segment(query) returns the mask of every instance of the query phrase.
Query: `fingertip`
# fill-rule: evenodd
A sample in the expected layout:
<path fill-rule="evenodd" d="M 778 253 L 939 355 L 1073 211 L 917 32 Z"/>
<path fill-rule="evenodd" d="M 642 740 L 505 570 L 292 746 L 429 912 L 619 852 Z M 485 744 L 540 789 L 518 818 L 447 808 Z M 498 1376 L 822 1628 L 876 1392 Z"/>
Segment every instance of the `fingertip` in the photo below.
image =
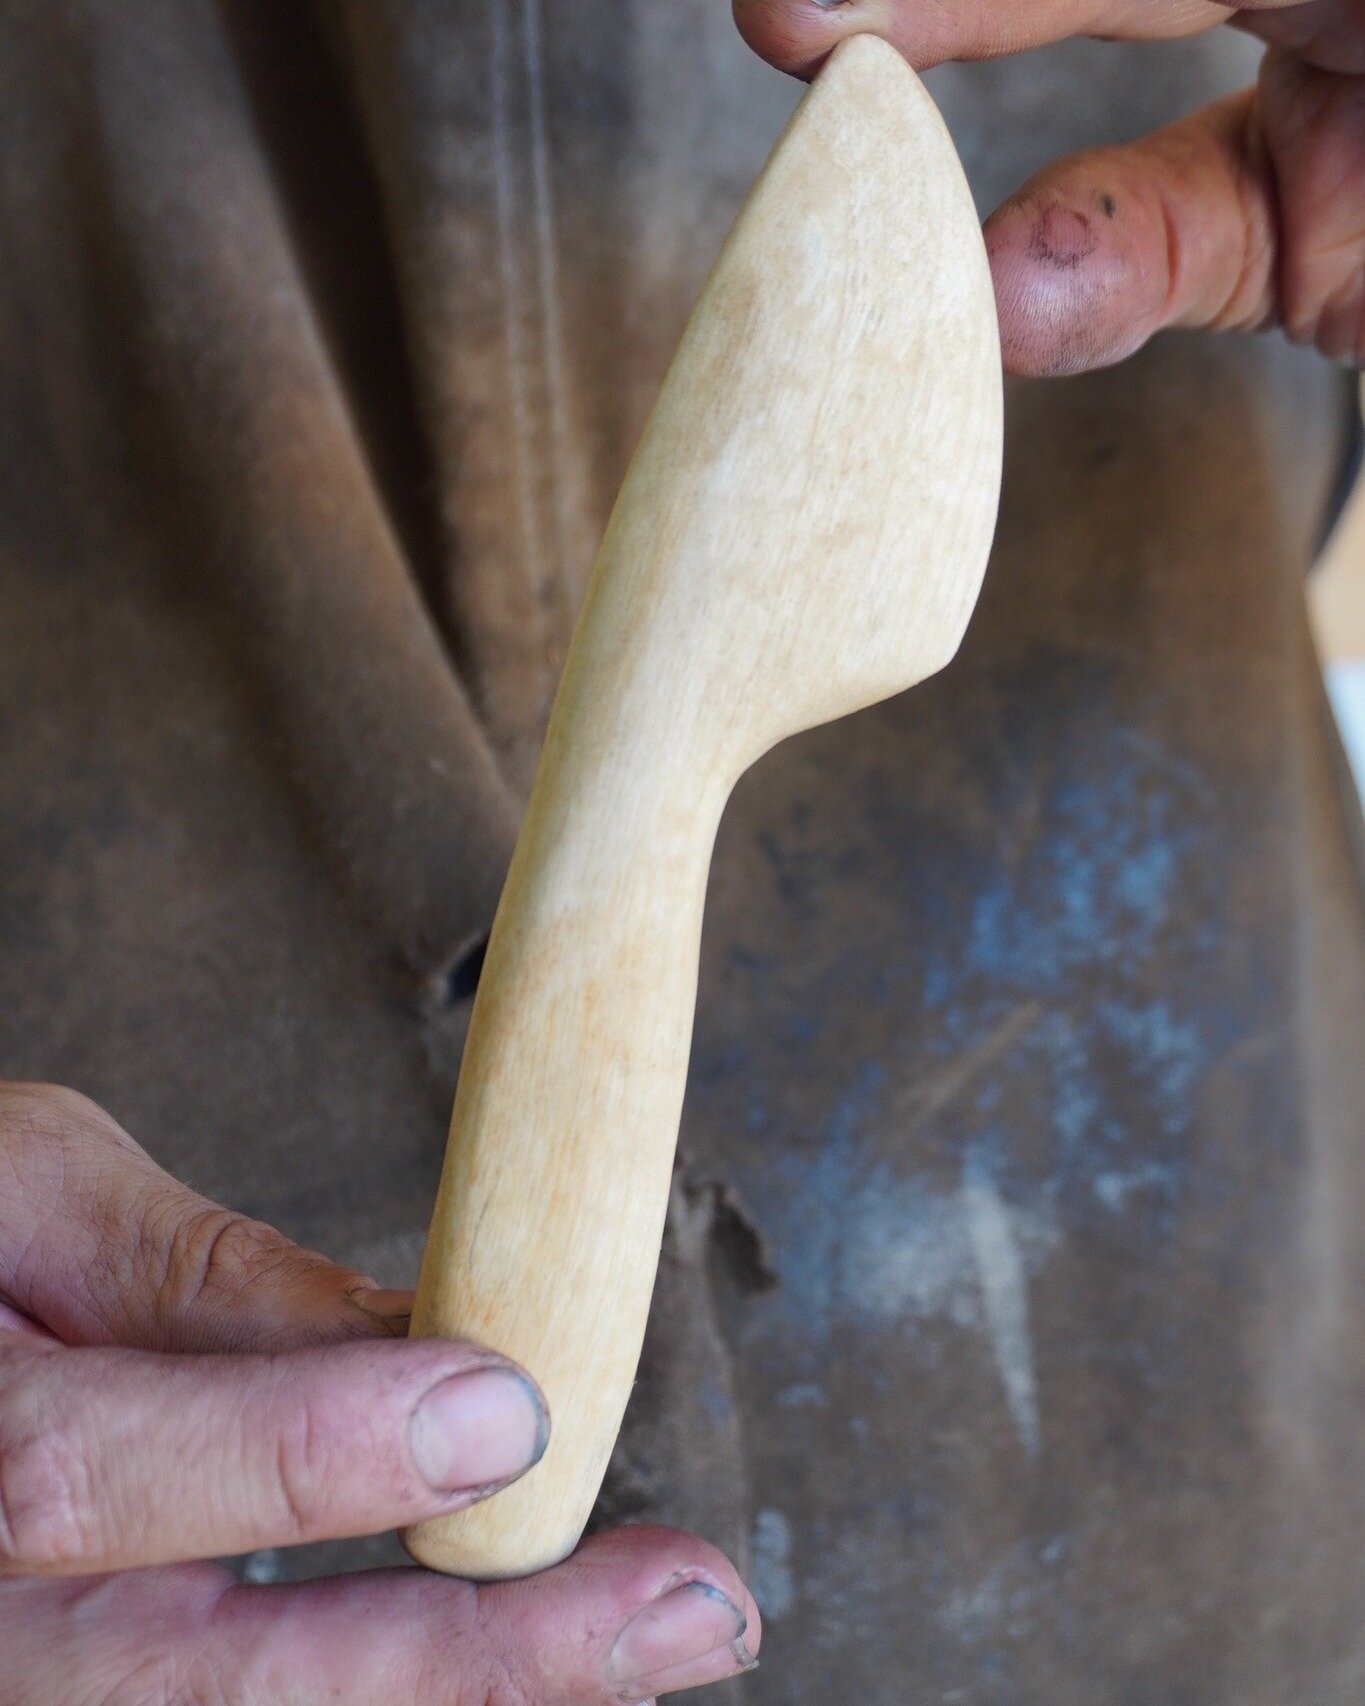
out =
<path fill-rule="evenodd" d="M 1086 239 L 1078 224 L 1029 196 L 1006 202 L 986 223 L 984 235 L 995 288 L 1004 368 L 1010 374 L 1035 377 L 1079 371 L 1086 364 L 1080 342 L 1080 288 L 1076 275 L 1085 257 Z M 1069 227 L 1063 238 L 1059 225 Z"/>
<path fill-rule="evenodd" d="M 583 1541 L 568 1563 L 590 1565 L 594 1571 L 610 1570 L 625 1600 L 640 1604 L 656 1596 L 670 1581 L 688 1576 L 708 1580 L 737 1605 L 748 1599 L 748 1590 L 735 1566 L 722 1550 L 690 1532 L 660 1525 L 637 1523 L 594 1535 Z"/>
<path fill-rule="evenodd" d="M 406 1337 L 410 1326 L 414 1295 L 413 1291 L 382 1288 L 366 1276 L 361 1282 L 347 1288 L 345 1295 L 347 1302 L 359 1313 L 363 1327 L 377 1336 Z"/>
<path fill-rule="evenodd" d="M 583 1655 L 588 1669 L 606 1678 L 612 1698 L 644 1699 L 740 1674 L 755 1665 L 763 1627 L 757 1605 L 731 1561 L 715 1547 L 691 1533 L 642 1524 L 597 1535 L 584 1542 L 570 1560 L 540 1581 L 554 1598 L 562 1596 L 586 1613 L 594 1600 L 598 1609 L 590 1618 L 600 1631 Z M 506 1584 L 514 1595 L 522 1584 Z"/>
<path fill-rule="evenodd" d="M 1063 186 L 1033 185 L 998 209 L 985 224 L 985 240 L 995 286 L 1005 371 L 1026 378 L 1075 374 L 1119 361 L 1139 347 L 1155 327 L 1150 301 L 1154 272 L 1135 249 L 1118 195 L 1102 185 Z"/>
<path fill-rule="evenodd" d="M 810 78 L 846 32 L 841 14 L 849 12 L 849 3 L 820 4 L 817 0 L 733 0 L 733 16 L 741 37 L 762 58 L 781 70 L 802 78 Z"/>
<path fill-rule="evenodd" d="M 1069 37 L 1093 22 L 1086 0 L 1052 0 L 1032 6 L 909 4 L 904 0 L 731 0 L 734 17 L 741 35 L 759 55 L 780 69 L 810 79 L 839 42 L 853 34 L 871 33 L 889 42 L 919 71 L 951 60 L 991 58 Z M 1167 0 L 1167 4 L 1184 4 L 1187 0 Z"/>
<path fill-rule="evenodd" d="M 549 1441 L 550 1417 L 544 1397 L 527 1373 L 509 1364 L 494 1363 L 447 1376 L 426 1392 L 414 1410 L 409 1426 L 409 1445 L 413 1460 L 427 1485 L 439 1493 L 469 1492 L 478 1497 L 487 1496 L 529 1471 L 543 1457 Z"/>
<path fill-rule="evenodd" d="M 731 0 L 734 19 L 741 36 L 758 55 L 780 69 L 809 81 L 836 47 L 851 35 L 872 34 L 885 39 L 918 65 L 933 63 L 950 52 L 952 22 L 910 15 L 893 0 Z"/>

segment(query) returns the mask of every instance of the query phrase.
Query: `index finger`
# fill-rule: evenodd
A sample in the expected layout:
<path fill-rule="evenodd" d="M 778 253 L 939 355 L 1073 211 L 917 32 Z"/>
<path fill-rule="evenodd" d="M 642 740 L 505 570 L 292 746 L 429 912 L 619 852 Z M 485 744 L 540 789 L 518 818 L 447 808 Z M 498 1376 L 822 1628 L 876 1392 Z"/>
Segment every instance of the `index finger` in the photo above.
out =
<path fill-rule="evenodd" d="M 733 0 L 735 19 L 742 35 L 761 57 L 796 75 L 810 76 L 845 35 L 870 32 L 888 40 L 919 70 L 947 61 L 992 58 L 1080 35 L 1127 39 L 1162 39 L 1199 33 L 1231 18 L 1237 9 L 1207 0 L 973 0 L 969 5 L 938 0 Z"/>
<path fill-rule="evenodd" d="M 524 1473 L 543 1455 L 550 1425 L 543 1400 L 528 1378 L 489 1351 L 441 1340 L 379 1340 L 267 1355 L 189 1355 L 32 1345 L 0 1335 L 0 1576 L 77 1576 L 385 1531 L 456 1511 Z"/>

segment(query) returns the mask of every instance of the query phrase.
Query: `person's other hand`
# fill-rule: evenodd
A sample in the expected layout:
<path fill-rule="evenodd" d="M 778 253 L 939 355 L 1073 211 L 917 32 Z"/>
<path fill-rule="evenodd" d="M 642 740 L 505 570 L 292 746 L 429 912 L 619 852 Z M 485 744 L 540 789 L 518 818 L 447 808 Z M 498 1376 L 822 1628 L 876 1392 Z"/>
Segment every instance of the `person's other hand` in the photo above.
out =
<path fill-rule="evenodd" d="M 400 1339 L 410 1300 L 199 1197 L 170 1178 L 99 1108 L 71 1091 L 0 1083 L 0 1702 L 122 1706 L 271 1705 L 580 1706 L 639 1700 L 725 1678 L 748 1666 L 758 1641 L 758 1614 L 730 1564 L 705 1542 L 672 1531 L 638 1528 L 592 1539 L 561 1567 L 522 1582 L 477 1587 L 415 1569 L 380 1571 L 297 1585 L 239 1586 L 223 1565 L 195 1561 L 300 1542 L 377 1532 L 457 1509 L 524 1473 L 544 1449 L 549 1419 L 533 1383 L 502 1359 L 470 1345 Z"/>
<path fill-rule="evenodd" d="M 1256 86 L 1132 145 L 1089 150 L 1046 168 L 995 213 L 986 225 L 1007 369 L 1026 375 L 1071 373 L 1120 361 L 1165 325 L 1247 330 L 1281 324 L 1291 338 L 1355 366 L 1365 360 L 1365 0 L 1257 0 L 1238 8 L 1201 0 L 971 0 L 733 0 L 741 33 L 765 58 L 800 75 L 810 75 L 841 37 L 866 30 L 887 37 L 919 69 L 948 60 L 991 57 L 1079 34 L 1128 39 L 1184 36 L 1227 22 L 1270 43 Z"/>

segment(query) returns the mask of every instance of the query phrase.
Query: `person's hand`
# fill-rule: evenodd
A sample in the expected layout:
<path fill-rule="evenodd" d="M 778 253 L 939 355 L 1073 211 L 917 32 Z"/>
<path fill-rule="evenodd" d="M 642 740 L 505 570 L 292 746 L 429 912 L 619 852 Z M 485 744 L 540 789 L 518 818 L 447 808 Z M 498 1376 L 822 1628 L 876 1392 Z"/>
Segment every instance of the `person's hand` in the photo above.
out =
<path fill-rule="evenodd" d="M 100 1109 L 71 1091 L 0 1083 L 0 1703 L 129 1706 L 321 1705 L 580 1706 L 638 1700 L 728 1677 L 749 1665 L 758 1640 L 758 1613 L 730 1564 L 700 1539 L 646 1527 L 594 1538 L 559 1568 L 522 1582 L 477 1587 L 411 1568 L 289 1586 L 238 1585 L 223 1565 L 195 1561 L 299 1542 L 377 1532 L 460 1508 L 524 1473 L 544 1449 L 549 1419 L 533 1383 L 502 1359 L 473 1346 L 399 1339 L 410 1300 L 199 1197 L 168 1176 Z"/>
<path fill-rule="evenodd" d="M 1217 103 L 1136 144 L 1088 151 L 1046 168 L 992 216 L 986 227 L 1008 369 L 1025 374 L 1071 373 L 1121 360 L 1165 325 L 1247 330 L 1281 324 L 1290 337 L 1357 366 L 1365 359 L 1365 0 L 1258 0 L 1237 9 L 1200 0 L 893 0 L 733 0 L 740 29 L 761 55 L 796 74 L 810 75 L 841 37 L 864 30 L 887 37 L 919 69 L 947 60 L 991 57 L 1079 34 L 1132 39 L 1187 35 L 1228 22 L 1269 42 L 1256 88 Z"/>

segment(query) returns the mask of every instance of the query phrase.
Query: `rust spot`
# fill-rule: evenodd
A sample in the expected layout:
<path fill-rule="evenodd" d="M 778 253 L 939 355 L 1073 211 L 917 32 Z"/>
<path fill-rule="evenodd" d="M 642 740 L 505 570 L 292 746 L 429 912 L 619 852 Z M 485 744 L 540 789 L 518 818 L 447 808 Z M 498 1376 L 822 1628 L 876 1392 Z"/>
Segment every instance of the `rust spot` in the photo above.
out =
<path fill-rule="evenodd" d="M 1108 191 L 1100 193 L 1098 199 L 1100 207 L 1106 218 L 1113 219 L 1116 213 L 1116 200 Z"/>

